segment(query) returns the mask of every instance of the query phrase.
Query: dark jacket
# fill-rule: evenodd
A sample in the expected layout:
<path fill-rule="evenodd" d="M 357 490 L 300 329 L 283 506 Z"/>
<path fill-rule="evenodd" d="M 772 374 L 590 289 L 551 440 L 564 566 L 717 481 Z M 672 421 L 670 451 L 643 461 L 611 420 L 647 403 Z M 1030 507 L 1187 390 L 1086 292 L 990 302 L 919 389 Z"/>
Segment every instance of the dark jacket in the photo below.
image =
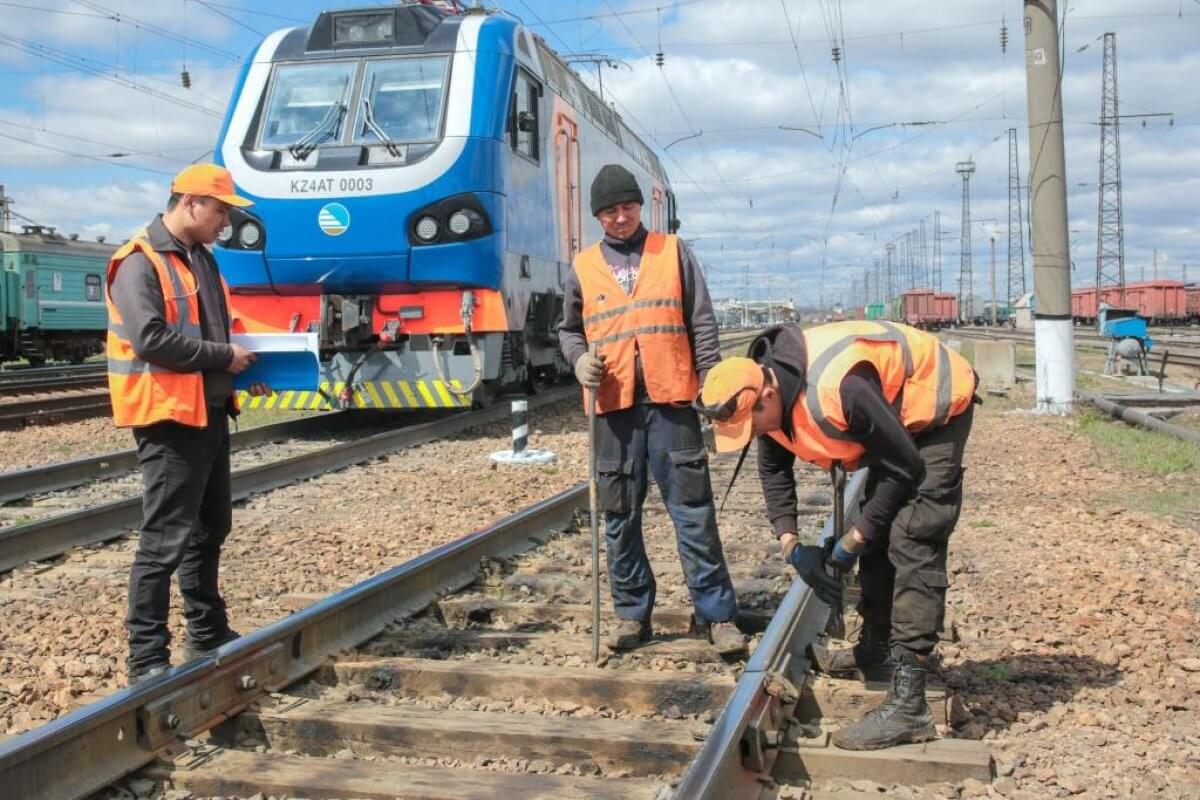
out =
<path fill-rule="evenodd" d="M 691 347 L 694 366 L 702 382 L 705 374 L 721 360 L 716 321 L 711 301 L 699 263 L 687 245 L 680 241 L 678 248 L 683 298 L 683 313 Z M 587 341 L 584 332 L 582 311 L 583 299 L 577 274 L 572 267 L 563 281 L 564 307 L 563 318 L 558 327 L 560 347 L 565 360 L 573 366 L 578 359 L 587 352 Z M 605 236 L 601 243 L 601 251 L 620 282 L 619 272 L 635 275 L 639 267 L 647 233 L 645 227 L 640 227 L 627 241 Z M 643 399 L 640 359 L 636 371 L 639 388 L 634 395 Z"/>
<path fill-rule="evenodd" d="M 865 362 L 853 368 L 842 381 L 840 395 L 851 438 L 866 449 L 859 465 L 871 468 L 874 489 L 854 526 L 865 538 L 872 539 L 888 528 L 900 507 L 918 488 L 925 476 L 925 466 L 913 437 L 902 424 L 897 407 L 888 403 L 883 394 L 880 378 L 874 367 Z M 783 434 L 791 436 L 793 407 L 806 387 L 807 350 L 803 332 L 797 325 L 772 327 L 750 345 L 749 356 L 773 370 L 783 398 Z M 797 505 L 794 476 L 795 455 L 766 435 L 758 439 L 757 462 L 768 514 L 776 536 L 797 531 Z"/>
<path fill-rule="evenodd" d="M 166 323 L 164 293 L 153 265 L 144 254 L 135 252 L 123 260 L 112 284 L 111 295 L 121 315 L 133 349 L 138 357 L 162 367 L 181 372 L 203 371 L 205 396 L 208 406 L 230 408 L 233 391 L 233 376 L 225 370 L 233 360 L 233 351 L 229 343 L 230 318 L 215 259 L 205 247 L 197 245 L 187 249 L 169 233 L 160 214 L 146 227 L 147 239 L 151 247 L 161 253 L 175 252 L 189 264 L 197 282 L 202 339 L 187 337 L 171 329 Z"/>

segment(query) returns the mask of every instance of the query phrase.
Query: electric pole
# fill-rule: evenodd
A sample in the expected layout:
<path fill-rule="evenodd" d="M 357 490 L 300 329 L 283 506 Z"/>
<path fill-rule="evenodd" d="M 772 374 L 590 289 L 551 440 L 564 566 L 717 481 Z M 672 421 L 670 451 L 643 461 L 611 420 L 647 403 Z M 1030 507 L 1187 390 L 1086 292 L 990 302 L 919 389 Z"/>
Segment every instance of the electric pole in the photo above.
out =
<path fill-rule="evenodd" d="M 0 183 L 0 233 L 6 233 L 10 232 L 11 219 L 10 204 L 11 200 L 6 194 L 4 185 Z"/>
<path fill-rule="evenodd" d="M 935 274 L 934 287 L 936 292 L 941 292 L 943 287 L 941 244 L 941 233 L 940 210 L 935 210 L 934 215 L 934 264 Z"/>
<path fill-rule="evenodd" d="M 1073 406 L 1074 382 L 1074 362 L 1064 138 L 1063 134 L 1057 0 L 1024 0 L 1024 28 L 1025 32 L 1030 163 L 1030 193 L 1034 287 L 1036 300 L 1035 329 L 1036 392 L 1038 411 L 1054 413 L 1068 413 Z"/>
<path fill-rule="evenodd" d="M 1100 123 L 1100 137 L 1098 204 L 1098 231 L 1096 277 L 1097 304 L 1105 288 L 1116 287 L 1118 291 L 1118 305 L 1124 306 L 1126 286 L 1119 133 L 1119 117 L 1115 33 L 1104 33 L 1102 96 Z"/>
<path fill-rule="evenodd" d="M 996 289 L 996 277 L 995 238 L 993 235 L 990 239 L 990 264 L 991 268 L 990 273 L 991 304 L 990 321 L 992 327 L 996 327 L 997 323 L 997 313 L 996 306 L 997 302 Z"/>
<path fill-rule="evenodd" d="M 882 271 L 881 260 L 875 257 L 874 262 L 875 279 L 874 286 L 875 291 L 872 302 L 877 303 L 882 303 Z M 1185 276 L 1186 274 L 1186 264 L 1185 266 Z"/>
<path fill-rule="evenodd" d="M 927 246 L 925 221 L 923 218 L 920 222 L 919 232 L 921 275 L 920 283 L 923 288 L 933 288 L 930 272 Z"/>
<path fill-rule="evenodd" d="M 961 240 L 959 288 L 959 316 L 967 322 L 973 318 L 973 288 L 971 255 L 971 230 L 969 185 L 970 177 L 976 169 L 972 160 L 956 163 L 956 171 L 962 178 L 962 200 L 961 221 L 962 225 Z"/>
<path fill-rule="evenodd" d="M 1158 279 L 1158 265 L 1157 250 L 1156 247 L 1153 251 L 1153 279 L 1156 280 Z"/>
<path fill-rule="evenodd" d="M 895 294 L 895 280 L 893 258 L 895 247 L 894 243 L 889 242 L 885 247 L 886 253 L 886 293 L 884 303 L 889 305 Z"/>
<path fill-rule="evenodd" d="M 1011 127 L 1008 131 L 1009 155 L 1008 201 L 1008 282 L 1007 295 L 1010 306 L 1015 306 L 1016 302 L 1026 291 L 1024 267 L 1024 238 L 1018 153 L 1017 130 Z"/>

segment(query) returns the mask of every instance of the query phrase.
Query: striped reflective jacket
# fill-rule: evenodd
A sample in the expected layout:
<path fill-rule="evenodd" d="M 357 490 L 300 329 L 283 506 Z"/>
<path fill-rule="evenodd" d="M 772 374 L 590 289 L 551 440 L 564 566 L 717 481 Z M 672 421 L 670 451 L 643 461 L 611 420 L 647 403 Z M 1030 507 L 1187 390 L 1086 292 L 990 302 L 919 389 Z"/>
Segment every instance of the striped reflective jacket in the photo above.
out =
<path fill-rule="evenodd" d="M 644 386 L 650 400 L 655 403 L 692 402 L 698 391 L 698 381 L 685 319 L 677 237 L 649 231 L 646 237 L 637 278 L 631 294 L 627 294 L 615 278 L 598 244 L 577 253 L 573 266 L 580 283 L 584 332 L 589 345 L 596 345 L 599 353 L 605 355 L 605 374 L 597 393 L 597 414 L 630 408 L 634 402 L 637 358 L 640 353 Z"/>
<path fill-rule="evenodd" d="M 828 469 L 834 461 L 841 461 L 847 469 L 854 469 L 866 449 L 851 437 L 841 401 L 841 382 L 858 363 L 870 363 L 879 374 L 884 397 L 897 410 L 904 427 L 914 434 L 942 425 L 970 407 L 976 390 L 976 375 L 968 362 L 932 335 L 905 325 L 881 321 L 850 321 L 817 326 L 803 331 L 807 352 L 805 387 L 792 407 L 792 438 L 777 430 L 769 436 L 798 457 Z"/>
<path fill-rule="evenodd" d="M 143 229 L 114 253 L 108 264 L 105 296 L 108 313 L 107 347 L 108 381 L 115 422 L 118 427 L 140 427 L 164 421 L 171 421 L 194 427 L 205 427 L 208 422 L 202 371 L 180 372 L 153 364 L 138 357 L 133 348 L 119 311 L 111 295 L 111 288 L 121 263 L 134 252 L 141 252 L 153 265 L 163 292 L 166 324 L 176 332 L 188 338 L 201 339 L 200 309 L 196 277 L 183 259 L 174 253 L 163 254 L 151 247 Z M 222 277 L 221 284 L 229 308 L 229 290 Z"/>

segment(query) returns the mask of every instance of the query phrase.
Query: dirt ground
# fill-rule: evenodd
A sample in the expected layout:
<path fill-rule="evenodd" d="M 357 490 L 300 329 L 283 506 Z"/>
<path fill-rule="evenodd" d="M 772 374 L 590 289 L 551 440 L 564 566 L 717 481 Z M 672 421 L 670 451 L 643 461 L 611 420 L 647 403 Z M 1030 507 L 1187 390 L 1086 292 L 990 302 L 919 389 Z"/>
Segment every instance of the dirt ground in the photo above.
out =
<path fill-rule="evenodd" d="M 920 788 L 875 787 L 883 795 L 898 797 L 1200 797 L 1200 555 L 1196 530 L 1154 513 L 1149 498 L 1170 490 L 1200 505 L 1195 474 L 1154 475 L 1121 467 L 1093 443 L 1079 420 L 1031 416 L 1027 387 L 1008 399 L 990 399 L 978 415 L 968 451 L 965 507 L 951 546 L 950 618 L 960 640 L 943 643 L 944 680 L 964 693 L 970 716 L 954 735 L 986 739 L 997 762 L 996 780 Z M 237 509 L 222 573 L 235 626 L 246 631 L 286 614 L 289 593 L 323 593 L 341 588 L 585 477 L 585 422 L 574 405 L 535 422 L 534 444 L 558 451 L 561 465 L 547 470 L 516 472 L 490 467 L 486 453 L 505 447 L 505 426 L 431 445 L 255 498 Z M 126 542 L 0 577 L 0 733 L 16 733 L 46 721 L 93 693 L 109 693 L 124 684 L 124 583 L 134 543 Z"/>

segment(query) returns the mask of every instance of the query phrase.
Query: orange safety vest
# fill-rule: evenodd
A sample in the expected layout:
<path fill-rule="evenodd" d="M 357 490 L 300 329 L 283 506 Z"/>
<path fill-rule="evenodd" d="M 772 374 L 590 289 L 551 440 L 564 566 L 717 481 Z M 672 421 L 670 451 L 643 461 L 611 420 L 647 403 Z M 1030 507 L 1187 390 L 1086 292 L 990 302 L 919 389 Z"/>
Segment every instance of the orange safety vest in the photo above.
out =
<path fill-rule="evenodd" d="M 800 458 L 828 469 L 834 461 L 841 461 L 847 470 L 855 469 L 866 448 L 851 439 L 841 401 L 841 384 L 846 375 L 859 363 L 869 363 L 878 371 L 885 399 L 894 406 L 900 397 L 899 416 L 905 427 L 913 434 L 943 425 L 972 405 L 977 382 L 971 365 L 934 336 L 905 325 L 881 321 L 847 321 L 814 327 L 803 331 L 807 349 L 806 387 L 792 408 L 792 438 L 777 430 L 769 436 Z"/>
<path fill-rule="evenodd" d="M 180 372 L 153 364 L 138 357 L 134 351 L 119 311 L 111 295 L 112 284 L 123 260 L 136 251 L 146 256 L 154 268 L 163 291 L 166 323 L 178 333 L 189 338 L 202 339 L 197 282 L 195 276 L 184 260 L 174 253 L 168 253 L 166 259 L 148 243 L 143 229 L 114 253 L 108 264 L 105 296 L 108 313 L 107 347 L 108 381 L 115 422 L 118 427 L 140 427 L 163 421 L 171 421 L 194 427 L 205 427 L 208 421 L 202 371 Z M 231 308 L 228 288 L 222 276 L 221 281 L 227 308 Z"/>
<path fill-rule="evenodd" d="M 647 235 L 632 295 L 627 294 L 615 278 L 598 244 L 581 251 L 574 259 L 574 268 L 581 287 L 584 331 L 589 345 L 595 345 L 605 357 L 605 373 L 597 392 L 597 413 L 601 414 L 631 407 L 634 401 L 636 358 L 640 354 L 645 388 L 651 402 L 663 404 L 693 401 L 698 391 L 698 380 L 684 316 L 682 284 L 676 236 L 651 232 Z"/>

